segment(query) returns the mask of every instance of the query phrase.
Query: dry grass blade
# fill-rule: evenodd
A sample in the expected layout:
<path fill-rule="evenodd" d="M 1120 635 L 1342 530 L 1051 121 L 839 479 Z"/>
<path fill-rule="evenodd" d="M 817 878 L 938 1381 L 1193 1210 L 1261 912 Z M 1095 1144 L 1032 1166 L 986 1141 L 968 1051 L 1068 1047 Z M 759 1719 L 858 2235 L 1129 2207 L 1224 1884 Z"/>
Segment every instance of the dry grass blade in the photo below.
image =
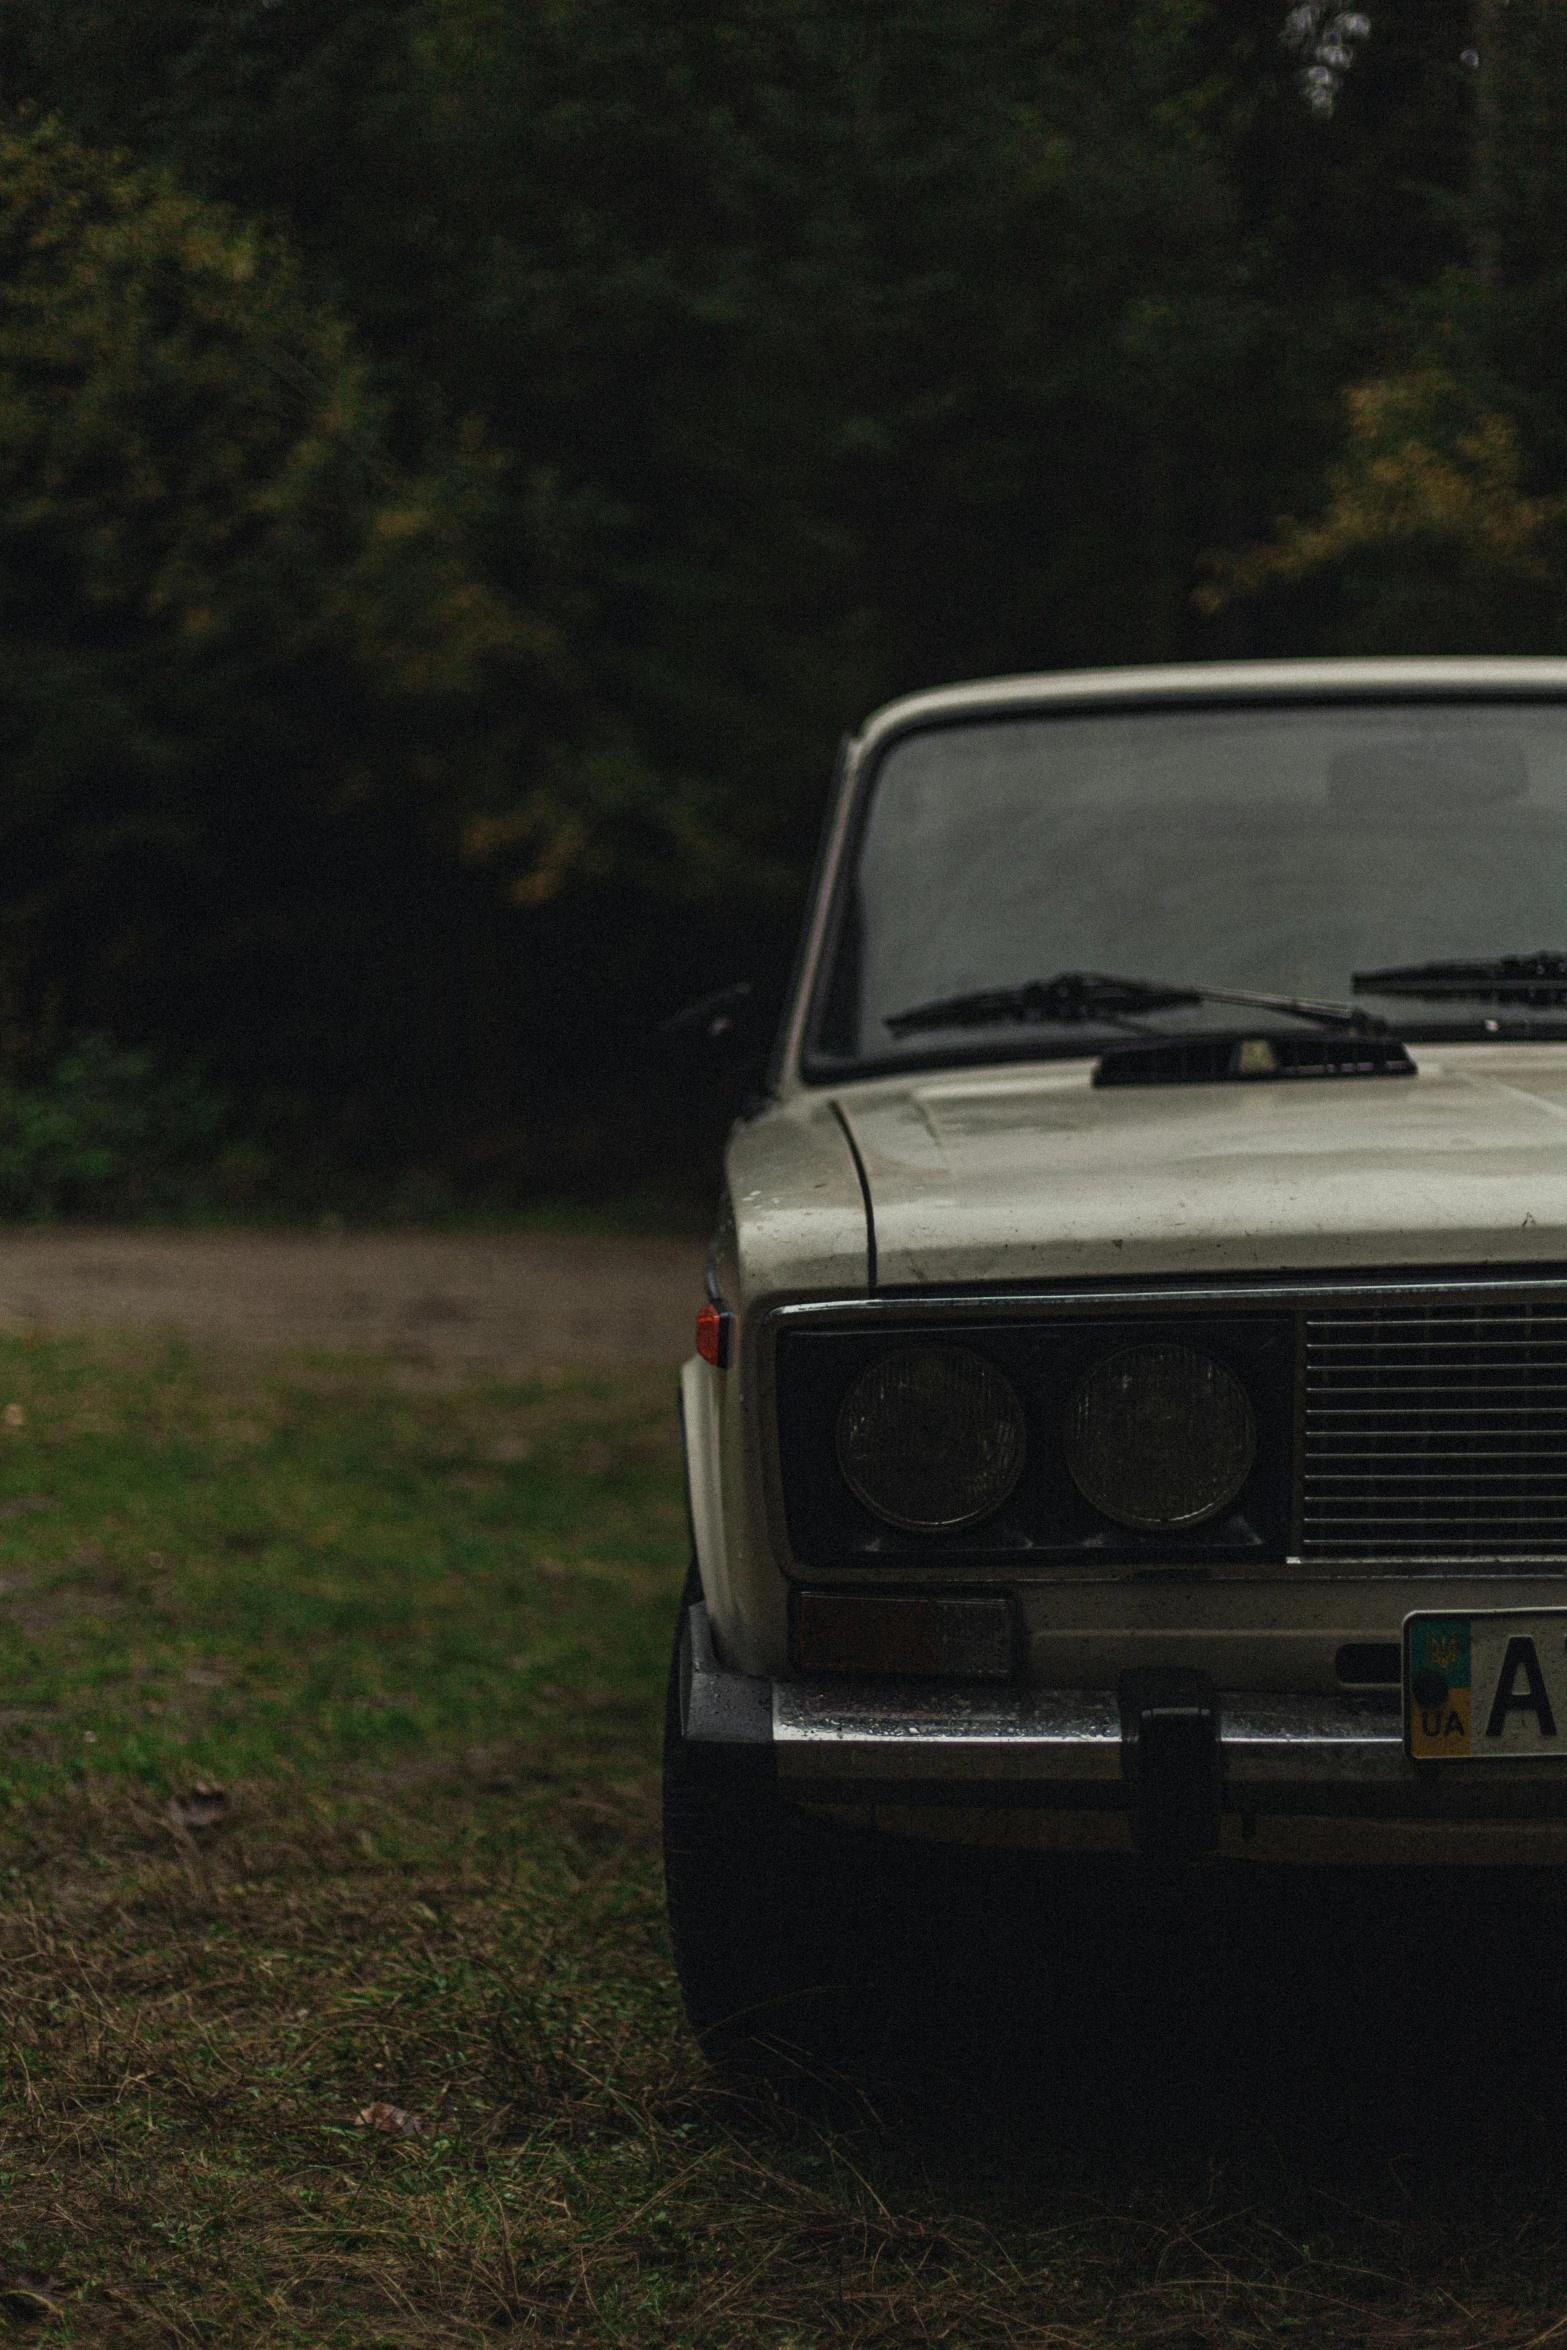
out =
<path fill-rule="evenodd" d="M 1567 2314 L 1542 2331 L 1532 2336 L 1528 2342 L 1519 2346 L 1519 2350 L 1543 2350 L 1543 2345 L 1559 2337 L 1563 2332 L 1567 2332 Z"/>
<path fill-rule="evenodd" d="M 0 2307 L 13 2319 L 23 2323 L 63 2317 L 65 2312 L 64 2304 L 40 2288 L 17 2285 L 0 2286 Z"/>

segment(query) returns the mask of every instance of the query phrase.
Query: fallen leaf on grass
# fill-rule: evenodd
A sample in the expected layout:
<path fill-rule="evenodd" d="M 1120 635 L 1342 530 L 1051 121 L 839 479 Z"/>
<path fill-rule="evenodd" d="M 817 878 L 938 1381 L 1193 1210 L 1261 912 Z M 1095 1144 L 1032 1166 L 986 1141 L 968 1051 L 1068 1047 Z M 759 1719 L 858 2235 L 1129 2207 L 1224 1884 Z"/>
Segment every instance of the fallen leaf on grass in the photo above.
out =
<path fill-rule="evenodd" d="M 171 1822 L 177 1827 L 194 1834 L 213 1829 L 225 1819 L 229 1810 L 229 1800 L 223 1787 L 197 1782 L 189 1792 L 170 1796 L 166 1809 Z"/>
<path fill-rule="evenodd" d="M 24 1427 L 26 1423 L 25 1409 L 18 1403 L 13 1402 L 5 1406 L 0 1418 L 6 1428 L 15 1430 Z"/>
<path fill-rule="evenodd" d="M 425 2125 L 421 2118 L 396 2105 L 377 2099 L 361 2109 L 356 2118 L 357 2125 L 390 2135 L 403 2136 L 422 2135 Z"/>

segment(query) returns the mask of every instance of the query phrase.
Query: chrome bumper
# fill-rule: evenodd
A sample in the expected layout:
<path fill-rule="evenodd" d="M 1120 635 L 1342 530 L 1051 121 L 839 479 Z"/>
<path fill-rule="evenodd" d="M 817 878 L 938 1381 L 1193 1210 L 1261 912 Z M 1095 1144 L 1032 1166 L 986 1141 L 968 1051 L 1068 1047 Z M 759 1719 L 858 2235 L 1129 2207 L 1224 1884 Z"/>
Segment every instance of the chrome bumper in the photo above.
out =
<path fill-rule="evenodd" d="M 690 1610 L 682 1649 L 684 1733 L 693 1743 L 771 1745 L 781 1789 L 809 1801 L 1121 1811 L 1129 1807 L 1117 1693 L 872 1682 L 775 1683 L 728 1673 L 717 1663 L 704 1608 Z M 1399 1700 L 1384 1694 L 1309 1696 L 1219 1692 L 1217 1697 L 1223 1809 L 1238 1814 L 1445 1820 L 1567 1818 L 1567 1760 L 1416 1766 L 1405 1753 Z"/>

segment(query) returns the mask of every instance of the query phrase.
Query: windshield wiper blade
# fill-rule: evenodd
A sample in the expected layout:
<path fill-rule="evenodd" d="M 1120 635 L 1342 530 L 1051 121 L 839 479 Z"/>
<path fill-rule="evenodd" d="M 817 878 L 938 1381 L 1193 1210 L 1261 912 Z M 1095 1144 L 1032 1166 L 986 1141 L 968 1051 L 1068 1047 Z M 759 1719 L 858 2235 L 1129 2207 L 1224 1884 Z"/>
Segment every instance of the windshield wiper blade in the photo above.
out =
<path fill-rule="evenodd" d="M 1406 996 L 1424 1000 L 1467 999 L 1547 1008 L 1567 1004 L 1567 951 L 1541 950 L 1534 953 L 1476 960 L 1441 960 L 1352 974 L 1354 991 Z"/>
<path fill-rule="evenodd" d="M 885 1024 L 896 1038 L 925 1031 L 1006 1023 L 1072 1025 L 1091 1022 L 1113 1025 L 1136 1025 L 1136 1016 L 1170 1008 L 1213 1002 L 1254 1010 L 1280 1012 L 1359 1035 L 1386 1033 L 1387 1023 L 1351 1004 L 1200 986 L 1178 986 L 1102 973 L 1071 971 L 1015 987 L 974 991 L 914 1006 L 886 1018 Z"/>

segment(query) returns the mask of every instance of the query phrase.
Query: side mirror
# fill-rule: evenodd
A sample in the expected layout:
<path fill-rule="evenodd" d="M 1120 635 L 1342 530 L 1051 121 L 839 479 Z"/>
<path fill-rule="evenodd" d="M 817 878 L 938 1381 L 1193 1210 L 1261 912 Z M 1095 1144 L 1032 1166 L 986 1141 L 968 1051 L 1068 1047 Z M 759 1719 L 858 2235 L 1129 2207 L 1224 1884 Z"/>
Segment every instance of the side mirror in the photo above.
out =
<path fill-rule="evenodd" d="M 660 1037 L 669 1040 L 702 1038 L 719 1050 L 733 1047 L 754 1024 L 755 992 L 754 983 L 745 979 L 702 997 L 664 1020 L 658 1030 Z"/>
<path fill-rule="evenodd" d="M 657 1032 L 660 1042 L 685 1066 L 699 1072 L 745 1114 L 758 1105 L 770 1038 L 766 1017 L 754 982 L 739 981 L 694 1001 L 660 1023 Z"/>

